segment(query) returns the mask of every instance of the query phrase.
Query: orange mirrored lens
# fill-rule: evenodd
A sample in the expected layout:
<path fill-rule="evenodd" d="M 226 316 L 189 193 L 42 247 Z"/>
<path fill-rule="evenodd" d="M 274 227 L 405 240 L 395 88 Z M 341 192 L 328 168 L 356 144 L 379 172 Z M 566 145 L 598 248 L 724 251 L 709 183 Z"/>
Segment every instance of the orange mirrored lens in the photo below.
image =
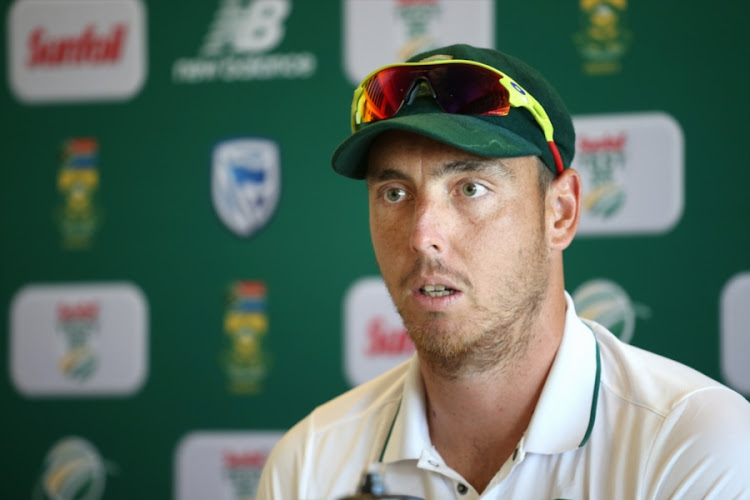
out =
<path fill-rule="evenodd" d="M 386 68 L 373 75 L 364 85 L 363 97 L 364 101 L 363 110 L 359 124 L 363 124 L 389 118 L 396 114 L 417 82 L 426 81 L 431 88 L 439 105 L 447 113 L 474 115 L 491 115 L 502 116 L 507 115 L 510 109 L 508 90 L 500 84 L 501 75 L 483 67 L 466 64 L 436 64 L 420 66 L 395 66 Z"/>

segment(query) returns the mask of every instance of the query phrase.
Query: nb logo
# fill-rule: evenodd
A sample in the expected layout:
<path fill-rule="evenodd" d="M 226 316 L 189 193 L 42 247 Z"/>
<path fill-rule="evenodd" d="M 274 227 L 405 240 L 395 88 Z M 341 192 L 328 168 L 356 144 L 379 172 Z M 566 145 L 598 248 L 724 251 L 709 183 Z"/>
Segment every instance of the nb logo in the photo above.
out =
<path fill-rule="evenodd" d="M 253 0 L 249 2 L 240 0 L 223 0 L 221 5 L 216 14 L 209 33 L 206 38 L 200 52 L 204 56 L 217 56 L 226 51 L 236 53 L 247 53 L 269 51 L 278 45 L 283 38 L 285 33 L 283 22 L 289 14 L 291 8 L 289 0 Z"/>

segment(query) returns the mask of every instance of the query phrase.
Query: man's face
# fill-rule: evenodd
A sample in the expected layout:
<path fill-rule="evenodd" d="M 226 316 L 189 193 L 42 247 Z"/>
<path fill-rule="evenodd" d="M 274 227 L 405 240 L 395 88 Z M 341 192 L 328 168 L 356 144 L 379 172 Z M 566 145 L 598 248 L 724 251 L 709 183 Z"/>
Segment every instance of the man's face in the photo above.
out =
<path fill-rule="evenodd" d="M 511 357 L 520 353 L 529 340 L 527 331 L 547 293 L 550 251 L 545 239 L 544 201 L 538 187 L 537 158 L 489 159 L 473 155 L 417 135 L 401 132 L 390 132 L 382 135 L 371 148 L 367 178 L 369 198 L 371 234 L 376 257 L 389 292 L 421 356 L 449 374 L 475 367 L 478 371 L 495 365 L 500 357 Z"/>

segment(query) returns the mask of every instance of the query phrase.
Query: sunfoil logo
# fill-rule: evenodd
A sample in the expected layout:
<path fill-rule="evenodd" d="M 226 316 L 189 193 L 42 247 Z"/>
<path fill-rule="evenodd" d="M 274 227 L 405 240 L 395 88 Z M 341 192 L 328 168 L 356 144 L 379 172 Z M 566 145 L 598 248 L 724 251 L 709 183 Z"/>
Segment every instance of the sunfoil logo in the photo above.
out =
<path fill-rule="evenodd" d="M 122 59 L 124 42 L 127 32 L 127 24 L 119 23 L 112 26 L 108 33 L 98 33 L 95 25 L 89 25 L 79 34 L 57 37 L 49 34 L 45 27 L 38 27 L 30 33 L 28 41 L 30 52 L 26 65 L 30 68 L 42 66 L 80 65 L 87 64 L 96 66 L 109 63 L 116 64 Z"/>
<path fill-rule="evenodd" d="M 684 204 L 684 138 L 679 122 L 664 112 L 626 113 L 624 114 L 577 116 L 573 119 L 576 132 L 577 154 L 571 166 L 581 173 L 583 203 L 578 234 L 583 236 L 650 234 L 660 234 L 668 232 L 681 220 Z"/>
<path fill-rule="evenodd" d="M 384 282 L 381 277 L 363 277 L 354 282 L 347 290 L 343 305 L 344 311 L 344 357 L 345 373 L 350 385 L 355 386 L 367 381 L 410 358 L 414 354 L 415 348 L 390 297 Z"/>
<path fill-rule="evenodd" d="M 142 87 L 147 74 L 146 53 L 145 8 L 140 0 L 109 0 L 105 2 L 93 2 L 89 0 L 59 0 L 53 1 L 15 0 L 8 13 L 8 59 L 10 87 L 16 97 L 23 102 L 31 104 L 56 102 L 125 100 L 134 96 Z"/>
<path fill-rule="evenodd" d="M 310 78 L 317 68 L 317 57 L 309 52 L 269 53 L 283 41 L 285 34 L 285 21 L 292 12 L 291 0 L 223 0 L 216 12 L 196 58 L 180 58 L 173 64 L 172 77 L 174 82 L 193 84 L 203 83 L 260 80 Z"/>

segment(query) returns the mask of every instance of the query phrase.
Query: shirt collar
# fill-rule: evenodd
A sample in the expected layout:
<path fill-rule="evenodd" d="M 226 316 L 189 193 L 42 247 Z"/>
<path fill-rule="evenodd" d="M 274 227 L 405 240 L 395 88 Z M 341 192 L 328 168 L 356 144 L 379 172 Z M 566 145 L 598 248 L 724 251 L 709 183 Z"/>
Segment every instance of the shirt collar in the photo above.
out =
<path fill-rule="evenodd" d="M 591 329 L 577 316 L 572 298 L 565 292 L 567 307 L 563 337 L 528 428 L 522 440 L 523 453 L 557 454 L 583 446 L 591 433 L 595 419 L 601 367 L 598 346 Z M 418 460 L 426 450 L 432 449 L 426 417 L 424 386 L 421 377 L 417 354 L 410 361 L 404 384 L 403 395 L 396 414 L 389 423 L 389 433 L 384 443 L 381 456 L 384 463 L 410 459 Z"/>
<path fill-rule="evenodd" d="M 577 315 L 571 297 L 565 293 L 567 307 L 564 334 L 528 428 L 524 437 L 525 452 L 548 454 L 556 454 L 575 449 L 586 444 L 594 424 L 601 369 L 600 356 L 597 343 L 592 331 Z"/>

